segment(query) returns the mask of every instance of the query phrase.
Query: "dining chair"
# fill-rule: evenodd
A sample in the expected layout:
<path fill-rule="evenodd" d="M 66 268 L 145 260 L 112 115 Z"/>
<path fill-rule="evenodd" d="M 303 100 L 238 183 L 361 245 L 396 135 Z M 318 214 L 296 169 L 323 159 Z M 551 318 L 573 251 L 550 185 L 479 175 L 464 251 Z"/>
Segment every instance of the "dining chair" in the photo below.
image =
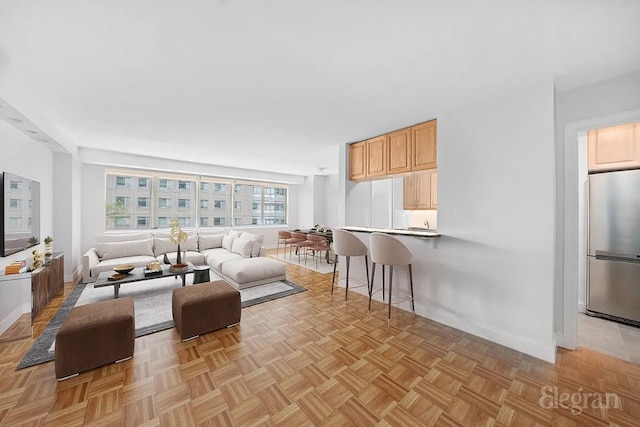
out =
<path fill-rule="evenodd" d="M 295 241 L 292 237 L 291 232 L 287 231 L 278 231 L 278 238 L 276 252 L 276 256 L 278 256 L 278 253 L 280 244 L 284 244 L 284 248 L 283 257 L 286 258 L 286 250 L 288 244 L 290 247 L 290 253 L 291 251 L 291 244 Z"/>
<path fill-rule="evenodd" d="M 366 245 L 353 233 L 336 227 L 333 231 L 333 248 L 335 256 L 331 291 L 331 295 L 333 294 L 337 265 L 339 256 L 344 256 L 346 260 L 346 272 L 345 281 L 346 285 L 345 296 L 345 302 L 348 298 L 350 267 L 350 261 L 352 256 L 364 256 L 367 282 L 365 286 L 369 287 L 369 278 L 368 255 L 369 251 Z"/>
<path fill-rule="evenodd" d="M 413 255 L 409 250 L 399 239 L 384 233 L 372 233 L 370 236 L 370 247 L 372 262 L 372 267 L 371 282 L 369 288 L 369 312 L 370 312 L 376 266 L 378 264 L 383 265 L 382 276 L 382 299 L 384 303 L 385 271 L 385 266 L 390 265 L 388 295 L 388 318 L 387 323 L 389 326 L 391 315 L 393 276 L 394 266 L 408 266 L 410 289 L 410 298 L 412 311 L 415 315 L 412 268 Z"/>
<path fill-rule="evenodd" d="M 291 243 L 290 250 L 290 260 L 291 258 L 291 252 L 294 246 L 298 255 L 298 264 L 300 261 L 301 251 L 309 245 L 307 241 L 307 235 L 303 233 L 292 231 L 291 233 L 291 237 L 294 241 Z"/>
<path fill-rule="evenodd" d="M 306 264 L 306 256 L 309 250 L 313 251 L 313 253 L 315 260 L 315 268 L 318 269 L 318 262 L 319 254 L 324 251 L 326 253 L 332 249 L 327 243 L 327 239 L 323 236 L 312 234 L 307 234 L 307 240 L 308 244 L 306 248 L 305 257 L 305 266 Z"/>

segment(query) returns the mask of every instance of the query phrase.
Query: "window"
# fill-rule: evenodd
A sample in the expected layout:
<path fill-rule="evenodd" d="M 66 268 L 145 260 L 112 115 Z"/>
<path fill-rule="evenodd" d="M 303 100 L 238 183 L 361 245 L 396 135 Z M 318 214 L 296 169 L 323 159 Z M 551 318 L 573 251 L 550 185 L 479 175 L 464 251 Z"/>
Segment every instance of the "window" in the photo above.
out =
<path fill-rule="evenodd" d="M 288 211 L 287 186 L 274 184 L 211 177 L 154 175 L 149 171 L 143 171 L 144 175 L 119 171 L 106 174 L 105 187 L 105 204 L 106 230 L 131 229 L 168 228 L 172 218 L 177 217 L 184 227 L 204 227 L 238 225 L 244 226 L 268 224 L 286 224 Z M 7 198 L 7 206 L 20 206 L 24 209 L 24 202 L 12 202 Z M 17 188 L 25 184 L 15 180 L 12 187 Z"/>
<path fill-rule="evenodd" d="M 22 205 L 22 200 L 20 199 L 10 199 L 9 202 L 9 207 L 12 208 L 16 209 L 20 209 Z"/>
<path fill-rule="evenodd" d="M 22 225 L 22 218 L 20 217 L 10 217 L 9 220 L 9 225 L 13 227 L 21 227 Z"/>
<path fill-rule="evenodd" d="M 116 186 L 119 187 L 123 187 L 130 188 L 131 186 L 131 177 L 119 176 L 117 176 L 116 179 Z"/>
<path fill-rule="evenodd" d="M 126 207 L 130 206 L 130 197 L 121 196 L 117 196 L 115 201 L 117 205 L 125 206 Z"/>
<path fill-rule="evenodd" d="M 22 190 L 22 181 L 20 181 L 10 180 L 10 189 L 13 190 Z"/>

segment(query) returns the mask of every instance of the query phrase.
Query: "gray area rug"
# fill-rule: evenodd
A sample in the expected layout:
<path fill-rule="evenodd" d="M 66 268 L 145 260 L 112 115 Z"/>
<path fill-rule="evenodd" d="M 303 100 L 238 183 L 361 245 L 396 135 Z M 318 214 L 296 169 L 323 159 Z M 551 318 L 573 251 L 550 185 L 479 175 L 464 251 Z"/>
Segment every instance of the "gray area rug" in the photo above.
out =
<path fill-rule="evenodd" d="M 181 280 L 169 277 L 155 280 L 123 284 L 120 288 L 120 297 L 132 297 L 134 301 L 136 337 L 138 337 L 168 329 L 174 326 L 171 310 L 172 290 L 181 286 Z M 106 300 L 113 299 L 113 290 L 111 286 L 99 288 L 94 288 L 92 284 L 78 284 L 73 290 L 17 367 L 18 370 L 53 360 L 55 336 L 63 322 L 73 307 Z M 242 309 L 247 307 L 298 293 L 307 289 L 287 280 L 283 280 L 241 290 Z M 211 272 L 211 280 L 219 280 L 215 273 Z M 192 275 L 187 275 L 187 286 L 192 280 Z"/>

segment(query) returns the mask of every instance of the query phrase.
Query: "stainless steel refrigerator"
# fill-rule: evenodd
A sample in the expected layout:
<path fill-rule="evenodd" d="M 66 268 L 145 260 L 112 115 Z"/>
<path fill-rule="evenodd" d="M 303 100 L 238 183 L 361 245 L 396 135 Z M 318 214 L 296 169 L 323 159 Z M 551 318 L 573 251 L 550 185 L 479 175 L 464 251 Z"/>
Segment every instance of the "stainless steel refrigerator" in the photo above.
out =
<path fill-rule="evenodd" d="M 628 170 L 593 174 L 589 175 L 588 230 L 588 258 L 587 307 L 588 314 L 610 318 L 640 326 L 640 170 Z"/>

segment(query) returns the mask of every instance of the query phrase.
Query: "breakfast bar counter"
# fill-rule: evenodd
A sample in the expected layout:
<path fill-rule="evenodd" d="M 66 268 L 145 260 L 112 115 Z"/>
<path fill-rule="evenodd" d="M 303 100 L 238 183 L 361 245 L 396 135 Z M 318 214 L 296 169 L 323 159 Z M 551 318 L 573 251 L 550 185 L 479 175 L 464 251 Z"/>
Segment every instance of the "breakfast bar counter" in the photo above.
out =
<path fill-rule="evenodd" d="M 367 233 L 378 232 L 397 235 L 410 236 L 425 238 L 437 238 L 442 235 L 438 233 L 434 229 L 404 228 L 400 229 L 390 228 L 360 227 L 362 226 L 345 226 L 343 227 L 339 227 L 345 230 L 355 232 L 363 232 Z"/>

